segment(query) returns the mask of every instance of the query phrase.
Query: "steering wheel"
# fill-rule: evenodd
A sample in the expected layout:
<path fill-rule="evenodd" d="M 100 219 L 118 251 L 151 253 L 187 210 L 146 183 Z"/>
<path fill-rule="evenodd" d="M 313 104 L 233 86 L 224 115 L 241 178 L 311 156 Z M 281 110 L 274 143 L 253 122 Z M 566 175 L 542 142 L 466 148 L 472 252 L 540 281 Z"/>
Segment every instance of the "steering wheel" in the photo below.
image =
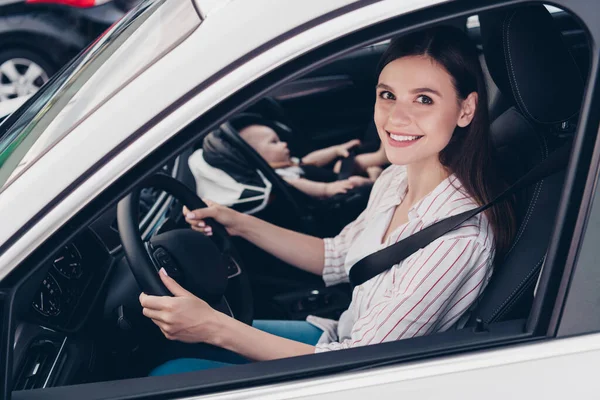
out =
<path fill-rule="evenodd" d="M 130 267 L 142 291 L 148 294 L 159 296 L 172 296 L 159 277 L 158 271 L 162 268 L 184 288 L 205 301 L 215 309 L 248 324 L 252 324 L 253 312 L 253 304 L 250 283 L 242 261 L 233 244 L 230 236 L 222 225 L 210 219 L 205 222 L 213 228 L 212 238 L 191 229 L 177 229 L 159 234 L 144 242 L 139 231 L 139 196 L 141 187 L 153 187 L 167 192 L 191 210 L 208 207 L 194 192 L 179 181 L 167 175 L 159 173 L 148 178 L 135 190 L 119 202 L 117 210 L 117 217 L 119 233 L 124 251 Z"/>

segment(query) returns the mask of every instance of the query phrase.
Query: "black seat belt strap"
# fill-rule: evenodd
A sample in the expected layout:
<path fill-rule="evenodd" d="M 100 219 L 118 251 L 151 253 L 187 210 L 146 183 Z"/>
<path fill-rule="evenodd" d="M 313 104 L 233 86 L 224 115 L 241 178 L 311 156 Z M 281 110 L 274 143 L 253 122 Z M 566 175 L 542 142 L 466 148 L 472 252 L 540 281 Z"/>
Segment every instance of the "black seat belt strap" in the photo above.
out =
<path fill-rule="evenodd" d="M 565 168 L 569 159 L 571 147 L 570 143 L 552 153 L 544 160 L 532 169 L 506 190 L 490 202 L 482 206 L 444 219 L 394 244 L 365 257 L 351 267 L 349 275 L 350 282 L 353 287 L 360 285 L 402 261 L 420 249 L 425 247 L 448 232 L 458 227 L 466 221 L 496 204 L 504 200 L 518 191 L 531 185 Z"/>

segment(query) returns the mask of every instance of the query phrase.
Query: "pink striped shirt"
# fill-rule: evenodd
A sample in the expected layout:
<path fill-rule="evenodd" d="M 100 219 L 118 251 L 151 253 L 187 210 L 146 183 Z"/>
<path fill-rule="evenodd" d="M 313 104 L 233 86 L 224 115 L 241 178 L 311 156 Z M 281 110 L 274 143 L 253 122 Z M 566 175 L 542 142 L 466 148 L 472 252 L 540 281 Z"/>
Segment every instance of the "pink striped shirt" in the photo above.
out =
<path fill-rule="evenodd" d="M 335 350 L 408 338 L 445 330 L 453 326 L 475 301 L 487 284 L 492 272 L 494 251 L 493 236 L 489 222 L 483 214 L 479 214 L 451 232 L 438 239 L 388 270 L 354 289 L 350 307 L 342 316 L 339 322 L 311 316 L 306 320 L 324 330 L 315 352 Z M 349 268 L 363 257 L 407 237 L 441 219 L 477 207 L 476 203 L 466 192 L 454 174 L 442 182 L 408 211 L 408 222 L 391 233 L 385 243 L 380 244 L 396 206 L 402 202 L 407 190 L 405 166 L 393 166 L 386 169 L 374 185 L 367 207 L 357 219 L 348 225 L 334 238 L 324 239 L 325 251 L 324 281 L 328 286 L 348 281 Z"/>

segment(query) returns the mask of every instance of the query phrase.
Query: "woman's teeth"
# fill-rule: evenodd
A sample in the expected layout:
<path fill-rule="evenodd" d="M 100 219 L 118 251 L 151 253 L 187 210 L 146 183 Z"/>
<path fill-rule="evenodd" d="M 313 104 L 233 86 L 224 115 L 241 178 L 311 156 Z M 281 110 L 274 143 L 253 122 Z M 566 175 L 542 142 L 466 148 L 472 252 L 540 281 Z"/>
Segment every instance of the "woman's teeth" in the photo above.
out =
<path fill-rule="evenodd" d="M 398 135 L 390 133 L 389 134 L 392 140 L 397 141 L 413 141 L 421 138 L 423 136 L 412 136 Z"/>

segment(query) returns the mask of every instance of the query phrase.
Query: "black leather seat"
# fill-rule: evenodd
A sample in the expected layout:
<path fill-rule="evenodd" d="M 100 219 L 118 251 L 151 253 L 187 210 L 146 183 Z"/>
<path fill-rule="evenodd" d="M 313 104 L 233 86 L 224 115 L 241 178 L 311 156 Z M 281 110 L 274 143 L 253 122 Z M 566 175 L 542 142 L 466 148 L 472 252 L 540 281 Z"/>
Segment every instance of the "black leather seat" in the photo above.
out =
<path fill-rule="evenodd" d="M 492 124 L 493 140 L 499 151 L 503 170 L 510 180 L 514 180 L 537 164 L 556 148 L 571 140 L 584 91 L 584 84 L 578 67 L 551 16 L 543 6 L 526 6 L 480 16 L 485 58 L 493 80 L 504 95 L 513 97 L 515 106 L 502 113 Z M 528 317 L 537 280 L 544 262 L 550 236 L 553 230 L 556 213 L 564 179 L 564 171 L 540 181 L 516 199 L 516 207 L 519 229 L 507 257 L 496 268 L 489 284 L 472 313 L 470 324 L 478 317 L 485 323 Z"/>

